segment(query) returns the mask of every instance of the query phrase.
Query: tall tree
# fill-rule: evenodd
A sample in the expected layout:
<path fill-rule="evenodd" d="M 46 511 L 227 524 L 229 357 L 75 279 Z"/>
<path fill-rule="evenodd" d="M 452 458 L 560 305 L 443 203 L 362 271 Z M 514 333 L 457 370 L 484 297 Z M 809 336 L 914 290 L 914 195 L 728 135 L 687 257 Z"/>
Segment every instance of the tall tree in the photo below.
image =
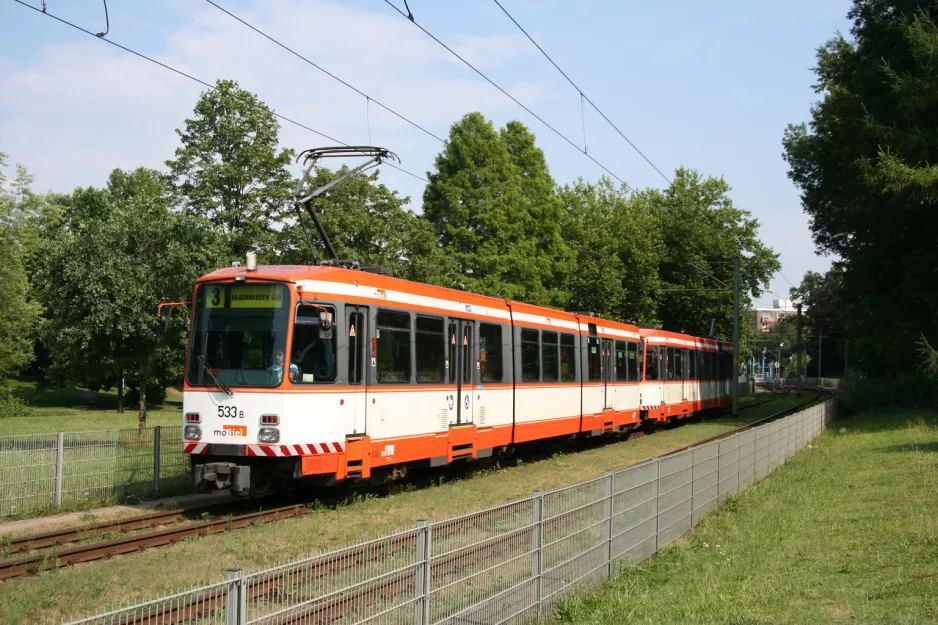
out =
<path fill-rule="evenodd" d="M 17 167 L 17 175 L 10 186 L 5 175 L 6 155 L 0 152 L 0 400 L 6 391 L 3 382 L 7 377 L 16 374 L 33 359 L 33 333 L 38 324 L 41 308 L 34 300 L 27 272 L 27 266 L 36 224 L 36 198 L 29 189 L 32 179 L 24 168 Z"/>
<path fill-rule="evenodd" d="M 513 162 L 521 173 L 521 211 L 528 214 L 526 239 L 534 242 L 539 253 L 532 259 L 541 284 L 546 291 L 542 298 L 543 303 L 562 308 L 568 304 L 570 295 L 566 288 L 569 277 L 573 272 L 575 255 L 564 236 L 564 207 L 548 168 L 544 152 L 535 145 L 535 135 L 519 121 L 509 121 L 499 134 Z"/>
<path fill-rule="evenodd" d="M 217 265 L 223 249 L 214 228 L 203 218 L 170 209 L 176 204 L 173 192 L 158 172 L 141 168 L 130 172 L 115 170 L 110 177 L 107 190 L 79 189 L 64 200 L 65 208 L 41 267 L 42 298 L 48 313 L 43 339 L 55 365 L 50 373 L 60 380 L 97 387 L 109 387 L 126 373 L 138 398 L 140 427 L 145 427 L 148 388 L 161 392 L 171 380 L 181 377 L 184 350 L 184 322 L 177 323 L 171 336 L 163 338 L 158 331 L 156 312 L 159 302 L 189 300 L 195 278 Z"/>
<path fill-rule="evenodd" d="M 819 367 L 826 363 L 823 371 L 814 370 L 818 377 L 833 377 L 841 372 L 845 346 L 847 309 L 843 291 L 844 283 L 844 275 L 843 266 L 839 263 L 834 263 L 829 271 L 823 275 L 812 271 L 807 272 L 798 287 L 792 289 L 791 296 L 804 304 L 804 323 L 806 346 L 806 351 L 812 355 L 822 351 L 822 356 L 814 361 Z M 855 354 L 859 361 L 866 361 L 867 355 L 860 353 Z"/>
<path fill-rule="evenodd" d="M 820 252 L 839 255 L 843 264 L 843 295 L 848 318 L 850 350 L 863 370 L 873 375 L 917 371 L 921 357 L 915 348 L 920 339 L 938 344 L 938 274 L 933 270 L 938 264 L 938 213 L 935 209 L 938 153 L 938 28 L 935 21 L 938 2 L 905 0 L 854 0 L 849 16 L 853 21 L 852 40 L 837 36 L 818 50 L 815 89 L 822 99 L 812 108 L 810 124 L 789 126 L 784 137 L 785 156 L 790 166 L 790 177 L 802 190 L 802 206 L 810 218 L 813 237 Z"/>
<path fill-rule="evenodd" d="M 436 229 L 440 243 L 453 263 L 456 280 L 470 290 L 493 296 L 549 305 L 558 299 L 549 287 L 553 276 L 548 269 L 553 263 L 539 263 L 538 236 L 531 236 L 540 226 L 525 200 L 521 169 L 514 161 L 506 140 L 502 140 L 491 123 L 478 113 L 469 113 L 452 126 L 446 147 L 436 158 L 434 172 L 429 173 L 429 183 L 424 192 L 423 215 Z"/>
<path fill-rule="evenodd" d="M 658 316 L 666 328 L 701 335 L 708 334 L 711 320 L 716 319 L 715 329 L 718 336 L 731 338 L 733 325 L 733 258 L 740 258 L 740 315 L 751 308 L 751 298 L 759 295 L 779 268 L 778 255 L 758 239 L 758 220 L 752 218 L 750 212 L 736 207 L 729 196 L 730 187 L 722 178 L 704 177 L 695 171 L 683 169 L 676 170 L 672 185 L 664 192 L 652 191 L 645 192 L 647 201 L 657 208 L 663 240 L 662 260 L 659 269 L 663 290 L 658 301 Z M 749 324 L 740 321 L 740 331 L 743 357 L 748 353 L 745 337 L 753 335 Z"/>
<path fill-rule="evenodd" d="M 278 142 L 279 125 L 272 111 L 254 95 L 240 88 L 234 81 L 219 80 L 215 88 L 203 93 L 196 105 L 193 118 L 185 120 L 185 129 L 176 131 L 182 143 L 175 153 L 176 158 L 165 162 L 170 171 L 170 178 L 183 199 L 186 212 L 208 219 L 226 233 L 230 254 L 241 259 L 247 250 L 258 249 L 264 256 L 269 252 L 285 211 L 289 209 L 294 181 L 287 168 L 293 155 L 292 150 L 280 150 Z"/>
<path fill-rule="evenodd" d="M 364 265 L 385 267 L 392 270 L 395 276 L 433 284 L 447 285 L 447 259 L 438 244 L 432 226 L 407 209 L 408 198 L 402 197 L 378 182 L 379 171 L 368 174 L 359 174 L 348 178 L 314 201 L 312 207 L 341 259 L 358 260 Z M 278 238 L 278 261 L 286 263 L 306 264 L 312 262 L 312 255 L 321 260 L 325 255 L 325 246 L 304 211 L 301 224 L 295 219 L 285 227 Z M 318 168 L 309 185 L 315 188 L 326 185 L 347 172 L 348 168 L 344 167 L 334 172 L 324 168 Z"/>

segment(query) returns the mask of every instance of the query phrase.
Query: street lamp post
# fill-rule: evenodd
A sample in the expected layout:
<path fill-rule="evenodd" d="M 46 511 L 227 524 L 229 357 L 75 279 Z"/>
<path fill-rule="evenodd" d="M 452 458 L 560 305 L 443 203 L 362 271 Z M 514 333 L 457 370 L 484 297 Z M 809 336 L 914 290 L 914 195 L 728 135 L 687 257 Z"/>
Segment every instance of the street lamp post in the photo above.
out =
<path fill-rule="evenodd" d="M 781 373 L 782 365 L 781 356 L 781 352 L 784 342 L 780 342 L 779 346 L 778 355 L 778 365 L 776 373 L 779 382 L 781 382 Z"/>

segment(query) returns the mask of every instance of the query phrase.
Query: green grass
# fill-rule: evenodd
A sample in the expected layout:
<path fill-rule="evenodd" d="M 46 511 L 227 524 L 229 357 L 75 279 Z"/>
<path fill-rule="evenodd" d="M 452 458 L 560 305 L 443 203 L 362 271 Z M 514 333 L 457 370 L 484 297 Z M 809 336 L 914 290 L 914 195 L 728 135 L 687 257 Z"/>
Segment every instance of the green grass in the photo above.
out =
<path fill-rule="evenodd" d="M 578 481 L 727 431 L 801 401 L 805 398 L 788 397 L 744 411 L 738 418 L 724 417 L 659 431 L 645 437 L 604 445 L 572 453 L 557 452 L 547 458 L 479 471 L 463 479 L 439 480 L 437 485 L 420 488 L 398 485 L 388 497 L 360 496 L 346 504 L 333 508 L 313 504 L 307 516 L 238 530 L 232 533 L 205 537 L 166 547 L 0 583 L 0 623 L 31 623 L 101 612 L 109 603 L 142 600 L 201 582 L 221 580 L 227 567 L 250 571 L 414 526 L 416 519 L 438 519 L 472 511 L 529 495 L 534 489 L 544 490 Z"/>
<path fill-rule="evenodd" d="M 117 414 L 117 390 L 93 392 L 72 388 L 45 388 L 39 391 L 36 379 L 22 378 L 17 380 L 10 380 L 6 383 L 14 395 L 28 402 L 32 410 L 30 416 L 0 419 L 0 436 L 68 431 L 104 430 L 134 428 L 138 425 L 136 405 L 125 405 L 125 414 Z M 168 389 L 166 402 L 155 409 L 148 410 L 147 424 L 151 426 L 158 425 L 181 425 L 182 394 L 174 389 Z"/>
<path fill-rule="evenodd" d="M 868 413 L 835 423 L 848 428 L 848 433 L 827 432 L 766 479 L 730 501 L 728 506 L 707 517 L 695 530 L 642 565 L 629 569 L 595 593 L 561 603 L 556 620 L 563 623 L 615 624 L 624 623 L 938 623 L 938 414 L 908 413 Z"/>

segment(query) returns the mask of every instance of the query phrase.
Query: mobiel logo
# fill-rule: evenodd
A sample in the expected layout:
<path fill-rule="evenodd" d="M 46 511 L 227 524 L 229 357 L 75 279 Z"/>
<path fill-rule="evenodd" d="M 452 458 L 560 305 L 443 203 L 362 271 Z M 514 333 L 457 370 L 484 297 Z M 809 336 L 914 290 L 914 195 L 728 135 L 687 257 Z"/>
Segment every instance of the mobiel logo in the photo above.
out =
<path fill-rule="evenodd" d="M 242 425 L 225 425 L 222 430 L 214 430 L 212 435 L 219 436 L 247 437 L 247 427 Z"/>

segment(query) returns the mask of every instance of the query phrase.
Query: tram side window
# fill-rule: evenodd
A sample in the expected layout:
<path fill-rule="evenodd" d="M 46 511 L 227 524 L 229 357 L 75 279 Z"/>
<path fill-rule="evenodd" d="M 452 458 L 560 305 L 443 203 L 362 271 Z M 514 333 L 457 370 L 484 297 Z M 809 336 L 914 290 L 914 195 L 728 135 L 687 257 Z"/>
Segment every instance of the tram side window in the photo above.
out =
<path fill-rule="evenodd" d="M 687 360 L 688 368 L 688 380 L 697 380 L 697 369 L 696 365 L 697 361 L 697 354 L 696 350 L 688 350 L 687 354 L 688 354 Z"/>
<path fill-rule="evenodd" d="M 628 342 L 626 343 L 627 353 L 627 360 L 628 380 L 635 381 L 639 379 L 639 370 L 638 343 Z"/>
<path fill-rule="evenodd" d="M 602 351 L 600 347 L 600 338 L 589 337 L 587 346 L 588 352 L 588 381 L 601 381 L 602 377 L 602 369 L 601 364 L 602 360 Z"/>
<path fill-rule="evenodd" d="M 615 341 L 615 356 L 616 378 L 617 381 L 626 381 L 628 378 L 628 373 L 626 364 L 627 360 L 626 353 L 626 343 L 623 341 Z"/>
<path fill-rule="evenodd" d="M 708 379 L 713 380 L 717 379 L 716 366 L 716 352 L 708 352 Z"/>
<path fill-rule="evenodd" d="M 481 383 L 502 382 L 504 378 L 502 352 L 502 327 L 499 325 L 482 323 L 479 328 L 480 344 L 480 365 Z"/>
<path fill-rule="evenodd" d="M 680 348 L 676 348 L 674 356 L 675 356 L 675 370 L 676 378 L 674 379 L 680 380 L 684 380 L 684 355 L 686 350 Z"/>
<path fill-rule="evenodd" d="M 659 378 L 659 360 L 657 348 L 652 346 L 648 346 L 646 351 L 645 366 L 645 379 L 649 381 L 658 380 Z"/>
<path fill-rule="evenodd" d="M 445 381 L 445 349 L 444 322 L 442 318 L 434 318 L 417 316 L 415 325 L 416 379 L 417 383 L 441 383 Z"/>
<path fill-rule="evenodd" d="M 575 339 L 574 335 L 565 333 L 560 335 L 560 358 L 561 382 L 576 382 L 576 358 Z"/>
<path fill-rule="evenodd" d="M 675 369 L 675 362 L 674 355 L 675 349 L 672 347 L 666 347 L 665 351 L 667 380 L 673 380 L 676 378 Z"/>
<path fill-rule="evenodd" d="M 559 366 L 558 335 L 556 332 L 543 331 L 541 334 L 542 376 L 543 382 L 557 382 L 559 378 Z"/>
<path fill-rule="evenodd" d="M 412 366 L 410 350 L 410 315 L 407 313 L 383 310 L 378 310 L 376 324 L 376 332 L 378 345 L 377 354 L 377 382 L 382 383 L 409 383 L 412 376 Z"/>
<path fill-rule="evenodd" d="M 289 378 L 294 384 L 327 383 L 336 381 L 336 330 L 333 326 L 331 333 L 320 330 L 321 318 L 320 313 L 325 311 L 332 315 L 332 320 L 336 319 L 334 307 L 299 305 L 297 309 L 293 333 L 289 372 Z"/>
<path fill-rule="evenodd" d="M 537 330 L 527 329 L 521 329 L 522 369 L 522 382 L 535 382 L 539 381 L 540 364 L 539 333 Z"/>

